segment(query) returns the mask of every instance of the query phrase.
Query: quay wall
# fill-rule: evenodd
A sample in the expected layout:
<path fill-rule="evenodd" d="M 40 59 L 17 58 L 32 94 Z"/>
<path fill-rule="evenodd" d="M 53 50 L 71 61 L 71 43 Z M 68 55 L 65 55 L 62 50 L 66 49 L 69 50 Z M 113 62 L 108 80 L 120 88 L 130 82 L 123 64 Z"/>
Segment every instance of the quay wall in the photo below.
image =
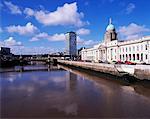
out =
<path fill-rule="evenodd" d="M 134 77 L 140 79 L 140 80 L 147 79 L 145 80 L 150 80 L 150 65 L 134 65 L 118 64 L 110 64 L 98 63 L 84 62 L 74 61 L 58 60 L 57 62 L 61 64 L 63 64 L 73 66 L 80 68 L 89 69 L 94 71 L 103 72 L 101 73 L 106 73 L 119 76 L 127 75 L 134 76 Z"/>

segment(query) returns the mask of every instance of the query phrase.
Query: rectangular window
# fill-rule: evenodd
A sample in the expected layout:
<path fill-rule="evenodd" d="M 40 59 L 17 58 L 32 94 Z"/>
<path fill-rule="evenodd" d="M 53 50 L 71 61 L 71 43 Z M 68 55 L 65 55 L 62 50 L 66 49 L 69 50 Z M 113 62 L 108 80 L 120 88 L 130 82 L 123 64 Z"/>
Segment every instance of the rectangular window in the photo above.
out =
<path fill-rule="evenodd" d="M 129 59 L 131 62 L 131 54 L 129 54 Z"/>
<path fill-rule="evenodd" d="M 131 52 L 131 47 L 129 47 L 129 51 Z"/>
<path fill-rule="evenodd" d="M 139 51 L 139 46 L 137 46 L 137 51 Z"/>
<path fill-rule="evenodd" d="M 133 59 L 135 62 L 135 54 L 133 54 Z"/>
<path fill-rule="evenodd" d="M 126 53 L 126 61 L 128 61 L 128 55 Z"/>
<path fill-rule="evenodd" d="M 141 61 L 143 61 L 143 52 L 141 55 Z"/>
<path fill-rule="evenodd" d="M 143 45 L 141 45 L 141 52 L 143 49 Z"/>
<path fill-rule="evenodd" d="M 146 61 L 148 58 L 147 53 L 145 56 Z"/>
<path fill-rule="evenodd" d="M 135 51 L 135 46 L 133 46 L 133 51 Z"/>
<path fill-rule="evenodd" d="M 139 60 L 139 54 L 137 54 L 137 60 Z"/>

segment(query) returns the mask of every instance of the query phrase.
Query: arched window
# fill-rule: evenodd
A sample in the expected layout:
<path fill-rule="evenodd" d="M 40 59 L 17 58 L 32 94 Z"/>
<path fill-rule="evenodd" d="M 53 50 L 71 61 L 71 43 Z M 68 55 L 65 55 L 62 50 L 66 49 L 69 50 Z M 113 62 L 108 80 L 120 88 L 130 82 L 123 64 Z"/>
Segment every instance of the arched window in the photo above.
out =
<path fill-rule="evenodd" d="M 145 46 L 146 51 L 148 48 L 147 47 L 147 43 Z"/>

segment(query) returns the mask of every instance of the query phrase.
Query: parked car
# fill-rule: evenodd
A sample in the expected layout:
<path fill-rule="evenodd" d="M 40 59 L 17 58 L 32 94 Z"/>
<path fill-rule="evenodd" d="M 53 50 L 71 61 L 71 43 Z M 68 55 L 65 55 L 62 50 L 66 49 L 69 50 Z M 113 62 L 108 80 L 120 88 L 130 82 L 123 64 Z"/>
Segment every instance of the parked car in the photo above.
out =
<path fill-rule="evenodd" d="M 100 60 L 97 62 L 101 63 L 105 63 L 103 61 Z"/>
<path fill-rule="evenodd" d="M 125 61 L 125 64 L 132 65 L 134 65 L 137 64 L 130 61 Z"/>
<path fill-rule="evenodd" d="M 110 64 L 110 62 L 106 61 L 103 63 Z"/>
<path fill-rule="evenodd" d="M 117 61 L 112 61 L 111 64 L 117 64 Z"/>
<path fill-rule="evenodd" d="M 85 62 L 92 62 L 92 60 L 85 60 Z"/>
<path fill-rule="evenodd" d="M 123 64 L 125 63 L 121 61 L 117 61 L 116 64 Z"/>
<path fill-rule="evenodd" d="M 140 63 L 136 63 L 140 65 L 141 64 L 142 65 L 146 65 L 146 62 L 142 61 L 138 62 Z"/>

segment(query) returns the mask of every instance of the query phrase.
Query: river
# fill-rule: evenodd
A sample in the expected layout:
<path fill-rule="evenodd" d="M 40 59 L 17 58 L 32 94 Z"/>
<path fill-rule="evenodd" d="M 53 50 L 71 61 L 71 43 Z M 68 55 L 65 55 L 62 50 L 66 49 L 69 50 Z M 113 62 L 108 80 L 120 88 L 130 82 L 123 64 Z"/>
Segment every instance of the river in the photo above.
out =
<path fill-rule="evenodd" d="M 0 84 L 0 90 L 1 94 L 0 98 L 1 112 L 1 118 L 37 118 L 70 117 L 74 117 L 83 118 L 81 117 L 92 118 L 96 117 L 99 118 L 150 118 L 150 82 L 137 82 L 131 84 L 121 80 L 118 80 L 113 77 L 108 76 L 104 75 L 99 75 L 93 72 L 71 68 L 64 66 L 59 65 L 55 66 L 39 65 L 35 65 L 31 66 L 25 66 L 23 71 L 13 68 L 1 69 L 0 77 L 1 75 Z"/>

